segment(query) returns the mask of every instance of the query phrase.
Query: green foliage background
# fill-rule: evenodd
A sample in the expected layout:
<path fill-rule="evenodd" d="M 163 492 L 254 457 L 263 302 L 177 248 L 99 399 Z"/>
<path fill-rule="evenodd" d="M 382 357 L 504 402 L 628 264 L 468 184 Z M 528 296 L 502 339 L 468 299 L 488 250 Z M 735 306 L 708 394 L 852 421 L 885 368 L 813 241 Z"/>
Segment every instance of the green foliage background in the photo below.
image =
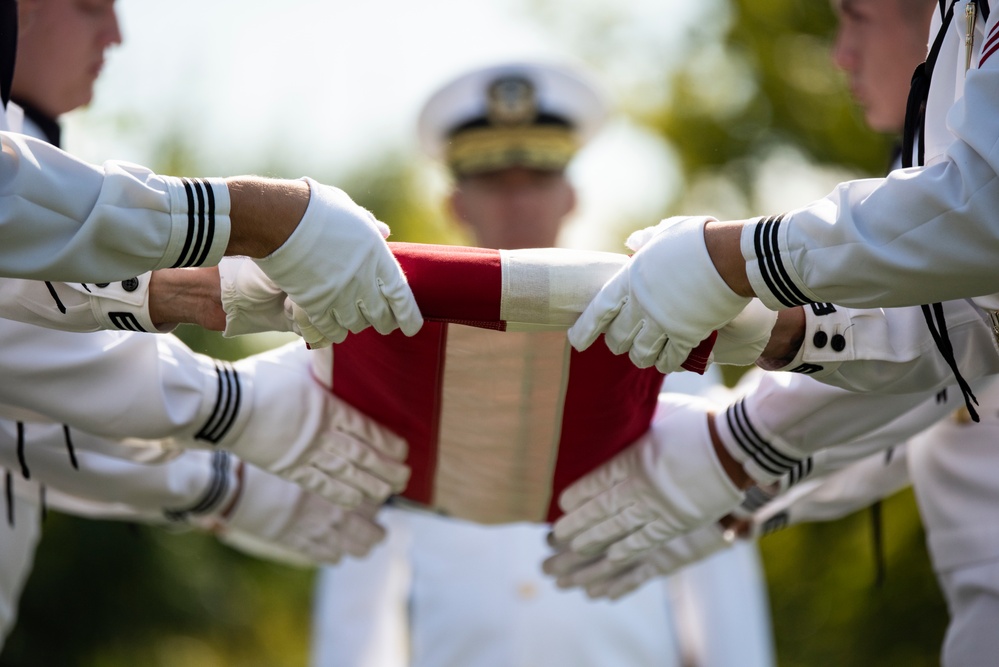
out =
<path fill-rule="evenodd" d="M 710 0 L 702 4 L 702 17 L 679 44 L 653 45 L 610 3 L 537 0 L 524 5 L 533 17 L 609 79 L 627 71 L 617 92 L 628 112 L 667 139 L 682 167 L 684 183 L 664 214 L 679 212 L 759 214 L 753 175 L 776 149 L 793 147 L 811 162 L 858 174 L 877 175 L 885 167 L 892 138 L 867 133 L 827 55 L 834 24 L 827 2 L 812 0 Z M 224 548 L 207 536 L 106 522 L 85 521 L 53 514 L 48 517 L 34 573 L 23 596 L 20 621 L 0 657 L 0 665 L 161 666 L 239 665 L 298 666 L 307 662 L 313 572 L 257 561 Z M 910 491 L 883 503 L 886 581 L 876 586 L 870 516 L 866 511 L 840 521 L 794 528 L 762 540 L 779 663 L 785 667 L 835 665 L 936 665 L 947 614 L 928 563 L 921 528 Z M 360 166 L 341 186 L 392 226 L 395 240 L 458 242 L 434 203 L 427 200 L 418 165 L 389 153 Z M 236 359 L 269 343 L 255 340 L 234 343 L 196 329 L 180 333 L 196 351 Z M 178 132 L 162 135 L 160 171 L 196 176 L 199 170 Z M 262 158 L 263 163 L 233 170 L 296 177 L 295 165 Z M 651 220 L 620 220 L 621 235 Z"/>

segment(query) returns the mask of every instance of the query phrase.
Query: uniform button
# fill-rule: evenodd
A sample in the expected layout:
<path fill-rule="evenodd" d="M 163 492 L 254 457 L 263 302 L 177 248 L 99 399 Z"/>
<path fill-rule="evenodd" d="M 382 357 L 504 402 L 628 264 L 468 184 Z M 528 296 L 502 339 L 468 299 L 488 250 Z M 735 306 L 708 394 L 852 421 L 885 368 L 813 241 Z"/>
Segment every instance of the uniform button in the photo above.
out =
<path fill-rule="evenodd" d="M 835 334 L 831 339 L 830 344 L 833 350 L 837 352 L 840 352 L 844 350 L 846 346 L 846 341 L 844 336 L 840 334 Z"/>
<path fill-rule="evenodd" d="M 127 292 L 134 292 L 138 288 L 139 282 L 137 278 L 133 278 L 125 280 L 121 283 L 123 289 Z"/>
<path fill-rule="evenodd" d="M 539 592 L 537 585 L 532 582 L 522 582 L 517 587 L 517 594 L 520 599 L 525 600 L 530 600 L 536 598 Z"/>
<path fill-rule="evenodd" d="M 95 283 L 95 286 L 99 288 L 106 288 L 111 283 Z"/>
<path fill-rule="evenodd" d="M 813 343 L 816 348 L 823 348 L 827 344 L 828 338 L 827 334 L 822 331 L 817 331 L 813 336 Z"/>

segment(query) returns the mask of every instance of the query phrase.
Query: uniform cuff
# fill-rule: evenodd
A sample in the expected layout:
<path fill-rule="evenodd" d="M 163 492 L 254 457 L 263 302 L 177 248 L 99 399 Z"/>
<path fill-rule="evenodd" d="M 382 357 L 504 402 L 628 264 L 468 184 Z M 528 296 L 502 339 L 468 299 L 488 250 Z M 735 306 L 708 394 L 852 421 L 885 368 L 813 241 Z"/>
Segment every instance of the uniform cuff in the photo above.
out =
<path fill-rule="evenodd" d="M 760 219 L 743 227 L 741 238 L 741 252 L 746 261 L 746 268 L 749 281 L 757 297 L 771 310 L 781 310 L 818 301 L 816 297 L 804 286 L 804 282 L 797 273 L 788 251 L 787 233 L 789 226 L 783 215 Z"/>
<path fill-rule="evenodd" d="M 854 339 L 855 327 L 853 327 L 849 311 L 827 303 L 813 303 L 804 307 L 805 321 L 805 330 L 802 343 L 795 357 L 786 365 L 777 370 L 812 375 L 815 379 L 833 375 L 843 362 L 856 358 Z"/>
<path fill-rule="evenodd" d="M 777 482 L 786 475 L 803 475 L 809 472 L 803 469 L 811 466 L 811 459 L 794 453 L 786 446 L 777 447 L 776 438 L 772 438 L 754 423 L 745 405 L 745 400 L 741 399 L 714 417 L 716 432 L 729 454 L 742 465 L 746 473 L 760 486 L 768 486 Z"/>
<path fill-rule="evenodd" d="M 216 265 L 224 255 L 229 239 L 231 229 L 229 192 L 224 180 L 220 178 L 197 179 L 165 177 L 170 193 L 172 230 L 165 255 L 166 259 L 159 268 L 180 268 Z"/>
<path fill-rule="evenodd" d="M 173 324 L 157 327 L 151 320 L 149 312 L 149 286 L 151 273 L 145 273 L 134 278 L 112 283 L 94 283 L 66 284 L 71 288 L 85 295 L 89 300 L 93 316 L 102 329 L 157 333 L 169 333 L 177 327 Z"/>

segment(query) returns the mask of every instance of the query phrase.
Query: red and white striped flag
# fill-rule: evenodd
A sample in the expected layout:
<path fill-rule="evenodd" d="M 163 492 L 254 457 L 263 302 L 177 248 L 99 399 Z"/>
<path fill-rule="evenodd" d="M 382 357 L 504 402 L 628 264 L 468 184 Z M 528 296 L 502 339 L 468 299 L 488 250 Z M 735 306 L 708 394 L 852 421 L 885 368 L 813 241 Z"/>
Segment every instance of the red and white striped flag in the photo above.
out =
<path fill-rule="evenodd" d="M 392 249 L 403 268 L 427 322 L 417 335 L 409 339 L 397 331 L 385 337 L 370 329 L 316 353 L 316 373 L 337 395 L 408 439 L 412 475 L 404 497 L 455 516 L 484 523 L 552 520 L 558 516 L 557 496 L 566 486 L 631 443 L 649 427 L 663 376 L 655 368 L 637 369 L 626 356 L 616 356 L 600 343 L 581 353 L 570 348 L 565 333 L 600 287 L 629 259 L 625 255 L 557 249 L 499 251 L 490 249 L 393 243 Z M 704 372 L 714 336 L 696 349 L 684 365 L 689 371 Z"/>

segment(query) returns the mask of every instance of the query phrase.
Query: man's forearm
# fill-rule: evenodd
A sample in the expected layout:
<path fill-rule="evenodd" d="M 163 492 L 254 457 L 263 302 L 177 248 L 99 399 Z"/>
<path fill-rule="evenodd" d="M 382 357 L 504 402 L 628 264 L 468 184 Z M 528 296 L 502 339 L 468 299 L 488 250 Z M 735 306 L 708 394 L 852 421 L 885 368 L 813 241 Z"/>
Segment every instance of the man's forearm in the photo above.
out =
<path fill-rule="evenodd" d="M 309 204 L 311 194 L 309 185 L 303 180 L 280 180 L 244 176 L 226 179 L 231 203 L 230 213 L 231 231 L 226 255 L 243 255 L 255 258 L 266 257 L 283 244 L 294 231 L 302 219 Z"/>
<path fill-rule="evenodd" d="M 743 227 L 747 221 L 737 221 L 719 222 L 707 222 L 704 228 L 704 237 L 708 252 L 719 274 L 733 291 L 742 296 L 749 297 L 755 296 L 746 269 L 746 262 L 741 250 L 741 238 Z"/>
<path fill-rule="evenodd" d="M 226 317 L 222 307 L 219 272 L 217 267 L 191 269 L 167 269 L 153 272 L 150 280 L 149 291 L 149 315 L 152 322 L 158 326 L 183 323 L 193 323 L 210 330 L 221 331 L 225 329 Z"/>
<path fill-rule="evenodd" d="M 778 370 L 788 365 L 796 356 L 803 342 L 805 333 L 805 315 L 801 306 L 787 310 L 780 311 L 766 347 L 755 364 L 765 370 Z"/>

